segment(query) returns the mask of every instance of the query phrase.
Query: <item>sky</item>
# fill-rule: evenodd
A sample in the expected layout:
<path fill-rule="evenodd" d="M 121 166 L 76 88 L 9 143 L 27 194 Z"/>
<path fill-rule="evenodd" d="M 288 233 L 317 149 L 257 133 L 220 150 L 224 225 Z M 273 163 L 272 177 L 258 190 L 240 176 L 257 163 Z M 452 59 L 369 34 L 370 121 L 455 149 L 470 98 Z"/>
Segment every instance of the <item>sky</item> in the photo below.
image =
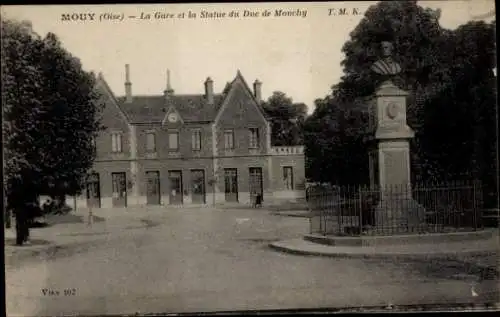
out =
<path fill-rule="evenodd" d="M 51 31 L 59 37 L 65 48 L 80 59 L 85 70 L 101 73 L 116 95 L 124 95 L 125 64 L 129 64 L 133 95 L 162 94 L 166 86 L 166 73 L 169 68 L 172 88 L 179 94 L 202 94 L 204 90 L 204 81 L 209 76 L 214 80 L 214 92 L 221 92 L 227 82 L 232 81 L 239 69 L 250 87 L 256 79 L 262 82 L 262 96 L 265 100 L 275 91 L 283 91 L 295 101 L 307 104 L 309 114 L 314 110 L 313 100 L 328 95 L 331 86 L 338 82 L 342 74 L 341 62 L 344 57 L 341 51 L 343 45 L 349 38 L 349 34 L 361 20 L 366 9 L 377 2 L 337 2 L 251 3 L 120 5 L 42 5 L 1 6 L 2 17 L 31 21 L 36 32 L 42 36 Z M 464 0 L 460 1 L 419 1 L 420 6 L 443 10 L 440 23 L 443 27 L 452 29 L 496 8 L 493 0 Z M 95 20 L 62 21 L 62 15 L 75 13 L 94 14 Z M 300 14 L 293 16 L 276 16 L 276 10 L 281 10 Z M 344 15 L 336 14 L 344 7 L 349 14 Z M 228 17 L 232 11 L 239 12 L 239 17 Z M 111 15 L 124 18 L 120 19 L 105 19 Z M 196 18 L 187 17 L 189 11 L 196 14 Z M 154 12 L 162 13 L 162 18 L 155 18 Z M 252 12 L 252 16 L 243 16 L 245 11 Z M 146 14 L 150 14 L 151 19 L 142 19 Z M 266 10 L 270 12 L 270 16 L 263 16 Z"/>

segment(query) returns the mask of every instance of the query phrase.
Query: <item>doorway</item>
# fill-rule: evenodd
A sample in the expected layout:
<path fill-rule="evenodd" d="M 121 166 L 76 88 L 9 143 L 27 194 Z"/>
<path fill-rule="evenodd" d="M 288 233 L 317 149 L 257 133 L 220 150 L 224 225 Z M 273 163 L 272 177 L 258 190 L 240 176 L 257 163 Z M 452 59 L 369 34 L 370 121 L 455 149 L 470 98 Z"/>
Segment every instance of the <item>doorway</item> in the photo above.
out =
<path fill-rule="evenodd" d="M 237 169 L 224 169 L 225 191 L 225 198 L 226 202 L 238 202 L 238 180 Z"/>
<path fill-rule="evenodd" d="M 147 204 L 150 205 L 159 205 L 160 203 L 160 180 L 159 171 L 147 171 L 146 173 L 147 189 L 146 188 L 147 194 Z"/>
<path fill-rule="evenodd" d="M 253 168 L 249 168 L 249 177 L 250 185 L 249 183 L 250 194 L 253 195 L 259 194 L 260 195 L 262 200 L 263 200 L 263 185 L 262 168 L 252 167 Z"/>
<path fill-rule="evenodd" d="M 87 198 L 87 205 L 88 207 L 99 208 L 101 207 L 100 194 L 100 183 L 99 174 L 97 173 L 92 173 L 87 180 L 86 188 Z"/>
<path fill-rule="evenodd" d="M 183 202 L 182 181 L 182 172 L 180 171 L 169 171 L 169 176 L 168 174 L 170 188 L 169 186 L 169 198 L 170 204 L 182 204 Z"/>
<path fill-rule="evenodd" d="M 113 192 L 112 203 L 113 207 L 126 207 L 127 205 L 127 194 L 126 173 L 124 172 L 120 172 L 118 173 L 112 173 L 112 180 Z"/>
<path fill-rule="evenodd" d="M 204 170 L 191 170 L 191 188 L 192 202 L 196 204 L 204 204 L 205 202 L 205 174 Z"/>

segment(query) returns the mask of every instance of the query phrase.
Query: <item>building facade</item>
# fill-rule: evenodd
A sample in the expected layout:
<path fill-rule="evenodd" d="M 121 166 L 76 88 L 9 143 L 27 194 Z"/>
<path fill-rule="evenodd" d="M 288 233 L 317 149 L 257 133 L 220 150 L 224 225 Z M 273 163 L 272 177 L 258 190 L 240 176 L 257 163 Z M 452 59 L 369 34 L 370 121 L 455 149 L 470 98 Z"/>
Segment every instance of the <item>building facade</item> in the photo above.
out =
<path fill-rule="evenodd" d="M 254 194 L 262 194 L 264 204 L 305 197 L 304 153 L 303 146 L 271 147 L 271 124 L 261 105 L 261 83 L 255 80 L 252 91 L 239 71 L 234 79 L 226 85 L 222 93 L 214 94 L 213 81 L 208 77 L 204 84 L 206 93 L 198 95 L 177 95 L 170 85 L 170 75 L 167 71 L 167 86 L 163 94 L 152 96 L 133 96 L 128 64 L 126 65 L 125 96 L 116 98 L 101 73 L 98 78 L 97 87 L 103 99 L 104 107 L 101 121 L 105 128 L 95 139 L 96 159 L 83 196 L 77 199 L 78 206 L 107 207 L 123 207 L 135 205 L 196 205 L 234 203 L 249 204 Z"/>

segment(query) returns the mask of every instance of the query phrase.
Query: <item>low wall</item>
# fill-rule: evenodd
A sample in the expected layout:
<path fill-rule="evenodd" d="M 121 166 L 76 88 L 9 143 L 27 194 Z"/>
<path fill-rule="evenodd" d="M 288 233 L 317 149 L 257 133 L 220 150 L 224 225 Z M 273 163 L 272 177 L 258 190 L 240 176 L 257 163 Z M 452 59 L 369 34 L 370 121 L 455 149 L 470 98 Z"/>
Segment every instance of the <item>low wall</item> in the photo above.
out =
<path fill-rule="evenodd" d="M 350 237 L 314 235 L 316 234 L 305 235 L 304 240 L 326 245 L 339 246 L 370 246 L 393 245 L 422 244 L 428 244 L 454 242 L 486 240 L 493 238 L 494 234 L 498 235 L 497 231 L 489 229 L 469 232 L 435 233 L 398 235 L 384 236 L 358 236 Z"/>
<path fill-rule="evenodd" d="M 344 231 L 346 227 L 359 226 L 359 217 L 353 216 L 345 216 L 339 217 L 334 215 L 328 216 L 321 216 L 313 215 L 310 219 L 311 233 L 335 234 L 337 234 Z"/>

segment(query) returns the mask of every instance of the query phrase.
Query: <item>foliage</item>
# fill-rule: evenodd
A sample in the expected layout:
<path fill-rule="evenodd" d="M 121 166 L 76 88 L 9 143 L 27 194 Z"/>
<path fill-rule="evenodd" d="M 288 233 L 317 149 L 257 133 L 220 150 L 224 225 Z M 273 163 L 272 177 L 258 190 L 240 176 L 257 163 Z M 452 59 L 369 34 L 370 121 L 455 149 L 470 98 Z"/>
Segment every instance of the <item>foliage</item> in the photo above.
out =
<path fill-rule="evenodd" d="M 95 119 L 97 112 L 102 108 L 97 104 L 98 96 L 94 90 L 95 78 L 93 74 L 89 74 L 82 70 L 80 62 L 61 47 L 60 43 L 54 34 L 48 34 L 45 40 L 45 48 L 41 62 L 41 69 L 45 83 L 43 106 L 47 110 L 42 117 L 40 130 L 43 134 L 44 139 L 38 141 L 41 146 L 50 144 L 51 154 L 57 153 L 57 155 L 48 155 L 42 150 L 40 154 L 46 154 L 43 174 L 46 176 L 44 180 L 43 187 L 48 189 L 47 194 L 53 194 L 63 193 L 73 195 L 78 193 L 88 170 L 92 165 L 95 156 L 93 142 L 93 135 L 100 129 L 99 122 Z"/>
<path fill-rule="evenodd" d="M 44 215 L 54 214 L 55 215 L 62 215 L 67 214 L 71 211 L 71 207 L 67 206 L 65 200 L 53 199 L 48 199 L 42 203 L 41 210 L 41 214 Z"/>
<path fill-rule="evenodd" d="M 277 91 L 273 93 L 263 105 L 263 107 L 268 115 L 271 119 L 271 130 L 272 128 L 271 142 L 273 146 L 284 146 L 303 145 L 303 126 L 307 113 L 307 106 L 302 103 L 294 103 L 290 97 L 287 97 L 285 93 Z"/>
<path fill-rule="evenodd" d="M 347 124 L 341 120 L 353 112 L 367 113 L 366 97 L 373 95 L 375 89 L 385 78 L 371 71 L 369 66 L 381 56 L 376 52 L 381 41 L 385 40 L 394 43 L 394 59 L 400 63 L 403 71 L 393 82 L 410 93 L 407 103 L 408 123 L 417 133 L 412 143 L 412 154 L 413 176 L 422 182 L 467 177 L 484 178 L 495 169 L 494 151 L 496 142 L 496 125 L 495 80 L 492 70 L 495 65 L 495 23 L 470 22 L 454 30 L 443 29 L 439 24 L 440 11 L 421 7 L 414 1 L 384 1 L 370 7 L 359 24 L 350 34 L 350 38 L 342 48 L 345 58 L 342 63 L 344 70 L 340 83 L 332 87 L 332 94 L 317 102 L 321 104 L 306 123 L 306 150 L 308 157 L 308 174 L 313 178 L 329 178 L 331 182 L 347 181 L 342 174 L 357 174 L 359 166 L 349 162 L 351 158 L 367 155 L 368 148 L 357 143 L 366 132 L 367 120 L 360 114 L 359 119 Z M 324 148 L 320 151 L 318 143 L 322 143 Z M 352 141 L 359 145 L 353 149 Z"/>
<path fill-rule="evenodd" d="M 335 103 L 332 97 L 315 100 L 316 110 L 307 120 L 304 129 L 306 164 L 306 177 L 317 182 L 328 182 L 336 184 L 354 184 L 367 183 L 369 174 L 366 149 L 364 145 L 364 134 L 358 129 L 365 126 L 366 114 L 356 108 L 350 108 L 343 104 Z"/>
<path fill-rule="evenodd" d="M 64 49 L 55 35 L 50 33 L 43 38 L 36 34 L 28 22 L 19 22 L 3 19 L 1 23 L 2 33 L 2 106 L 4 118 L 3 122 L 5 179 L 9 206 L 15 209 L 27 202 L 35 201 L 39 195 L 48 195 L 58 197 L 79 193 L 88 169 L 91 167 L 95 155 L 91 140 L 100 127 L 97 114 L 102 108 L 98 101 L 99 95 L 94 91 L 95 77 L 81 69 L 80 61 Z"/>

